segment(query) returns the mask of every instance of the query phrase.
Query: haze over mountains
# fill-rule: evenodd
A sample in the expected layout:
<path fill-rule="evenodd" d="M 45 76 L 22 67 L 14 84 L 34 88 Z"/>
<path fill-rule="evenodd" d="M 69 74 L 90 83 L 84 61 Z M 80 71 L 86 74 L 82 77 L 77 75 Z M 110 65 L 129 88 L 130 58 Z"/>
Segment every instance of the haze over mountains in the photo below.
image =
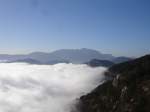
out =
<path fill-rule="evenodd" d="M 53 52 L 49 53 L 41 52 L 34 52 L 29 54 L 23 55 L 16 55 L 0 54 L 0 59 L 3 63 L 5 59 L 6 62 L 26 62 L 32 64 L 48 64 L 65 63 L 73 63 L 77 64 L 86 63 L 93 59 L 103 60 L 107 60 L 111 61 L 115 63 L 118 63 L 130 60 L 130 58 L 126 57 L 114 57 L 113 55 L 109 54 L 105 54 L 101 53 L 98 51 L 90 49 L 84 48 L 80 49 L 65 49 L 57 50 Z"/>

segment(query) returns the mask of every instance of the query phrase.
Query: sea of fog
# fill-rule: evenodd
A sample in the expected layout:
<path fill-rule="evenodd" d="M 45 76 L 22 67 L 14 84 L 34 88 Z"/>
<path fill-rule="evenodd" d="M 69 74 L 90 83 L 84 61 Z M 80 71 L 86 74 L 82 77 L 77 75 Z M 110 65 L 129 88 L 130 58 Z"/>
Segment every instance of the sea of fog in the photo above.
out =
<path fill-rule="evenodd" d="M 74 105 L 79 97 L 89 92 L 96 87 L 99 83 L 103 81 L 104 77 L 103 72 L 107 69 L 103 67 L 92 68 L 86 65 L 63 64 L 49 65 L 33 65 L 22 63 L 1 63 L 0 66 L 0 112 L 69 112 L 73 109 Z"/>

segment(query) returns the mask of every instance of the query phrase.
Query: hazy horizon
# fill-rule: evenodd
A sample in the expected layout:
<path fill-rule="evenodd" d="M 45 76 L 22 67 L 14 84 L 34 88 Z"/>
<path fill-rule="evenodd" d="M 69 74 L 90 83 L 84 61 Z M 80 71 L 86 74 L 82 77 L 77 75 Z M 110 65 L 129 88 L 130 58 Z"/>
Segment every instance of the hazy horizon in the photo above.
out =
<path fill-rule="evenodd" d="M 51 53 L 58 50 L 63 50 L 61 49 L 55 49 L 57 50 L 45 51 L 47 50 L 43 51 L 37 51 L 39 50 L 35 51 L 31 51 L 23 52 L 25 51 L 19 52 L 10 52 L 4 51 L 6 52 L 0 52 L 0 56 L 1 54 L 4 55 L 2 54 L 7 55 L 25 55 L 37 52 L 47 53 Z M 108 52 L 103 52 L 100 50 L 95 49 L 91 49 L 91 50 L 95 50 L 103 54 L 109 54 L 116 57 L 126 57 L 137 58 L 145 55 L 150 54 L 150 52 L 146 52 L 142 54 L 136 55 L 123 55 L 119 54 L 121 55 L 112 54 Z M 73 49 L 73 50 L 76 50 L 74 49 L 73 48 L 71 49 L 69 47 L 69 50 L 72 50 Z M 79 49 L 84 49 L 82 48 L 76 48 Z M 66 49 L 67 49 L 67 48 L 66 47 Z M 88 47 L 88 49 L 89 49 L 89 48 Z"/>
<path fill-rule="evenodd" d="M 1 29 L 0 38 L 0 54 L 24 54 L 36 51 L 49 52 L 53 51 L 58 49 L 85 48 L 95 49 L 103 53 L 107 53 L 116 56 L 141 56 L 150 52 L 150 16 L 150 1 L 148 0 L 90 0 L 0 0 L 0 31 Z"/>
<path fill-rule="evenodd" d="M 58 49 L 49 51 L 40 51 L 36 50 L 38 51 L 34 51 L 22 52 L 24 51 L 20 52 L 0 52 L 0 55 L 27 55 L 33 53 L 39 52 L 44 53 L 50 53 L 60 50 L 75 50 L 86 49 L 95 50 L 99 52 L 100 53 L 105 54 L 109 54 L 116 57 L 126 57 L 137 58 L 145 55 L 150 54 L 150 52 L 146 52 L 142 54 L 138 55 L 118 55 L 112 54 L 108 52 L 102 52 L 102 51 L 97 49 L 83 48 L 75 48 L 77 49 L 73 48 L 67 48 L 69 49 L 65 48 L 67 49 L 63 48 L 62 49 Z"/>

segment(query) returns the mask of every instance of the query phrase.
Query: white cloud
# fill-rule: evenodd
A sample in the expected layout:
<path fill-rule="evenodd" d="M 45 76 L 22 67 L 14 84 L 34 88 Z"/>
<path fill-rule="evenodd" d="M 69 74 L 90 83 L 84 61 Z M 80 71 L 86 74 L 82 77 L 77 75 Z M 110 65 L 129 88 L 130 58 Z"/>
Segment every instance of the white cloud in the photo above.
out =
<path fill-rule="evenodd" d="M 92 68 L 85 65 L 64 64 L 48 65 L 32 65 L 21 63 L 1 63 L 0 66 L 0 112 L 70 112 L 70 108 L 75 101 L 75 99 L 80 97 L 82 95 L 90 91 L 98 85 L 103 79 L 104 78 L 103 73 L 103 72 L 107 69 L 102 67 Z"/>

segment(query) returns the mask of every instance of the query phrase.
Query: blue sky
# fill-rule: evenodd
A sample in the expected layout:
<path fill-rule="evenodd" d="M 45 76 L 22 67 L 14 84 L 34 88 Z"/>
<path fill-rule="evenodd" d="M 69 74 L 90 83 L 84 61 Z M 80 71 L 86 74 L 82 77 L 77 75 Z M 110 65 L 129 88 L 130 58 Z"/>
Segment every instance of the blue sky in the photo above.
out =
<path fill-rule="evenodd" d="M 0 53 L 7 53 L 11 54 L 20 53 L 28 53 L 34 51 L 42 51 L 49 52 L 57 49 L 72 48 L 89 48 L 98 50 L 104 53 L 110 53 L 116 56 L 122 56 L 120 55 L 131 56 L 140 56 L 150 52 L 150 0 L 0 0 Z"/>

